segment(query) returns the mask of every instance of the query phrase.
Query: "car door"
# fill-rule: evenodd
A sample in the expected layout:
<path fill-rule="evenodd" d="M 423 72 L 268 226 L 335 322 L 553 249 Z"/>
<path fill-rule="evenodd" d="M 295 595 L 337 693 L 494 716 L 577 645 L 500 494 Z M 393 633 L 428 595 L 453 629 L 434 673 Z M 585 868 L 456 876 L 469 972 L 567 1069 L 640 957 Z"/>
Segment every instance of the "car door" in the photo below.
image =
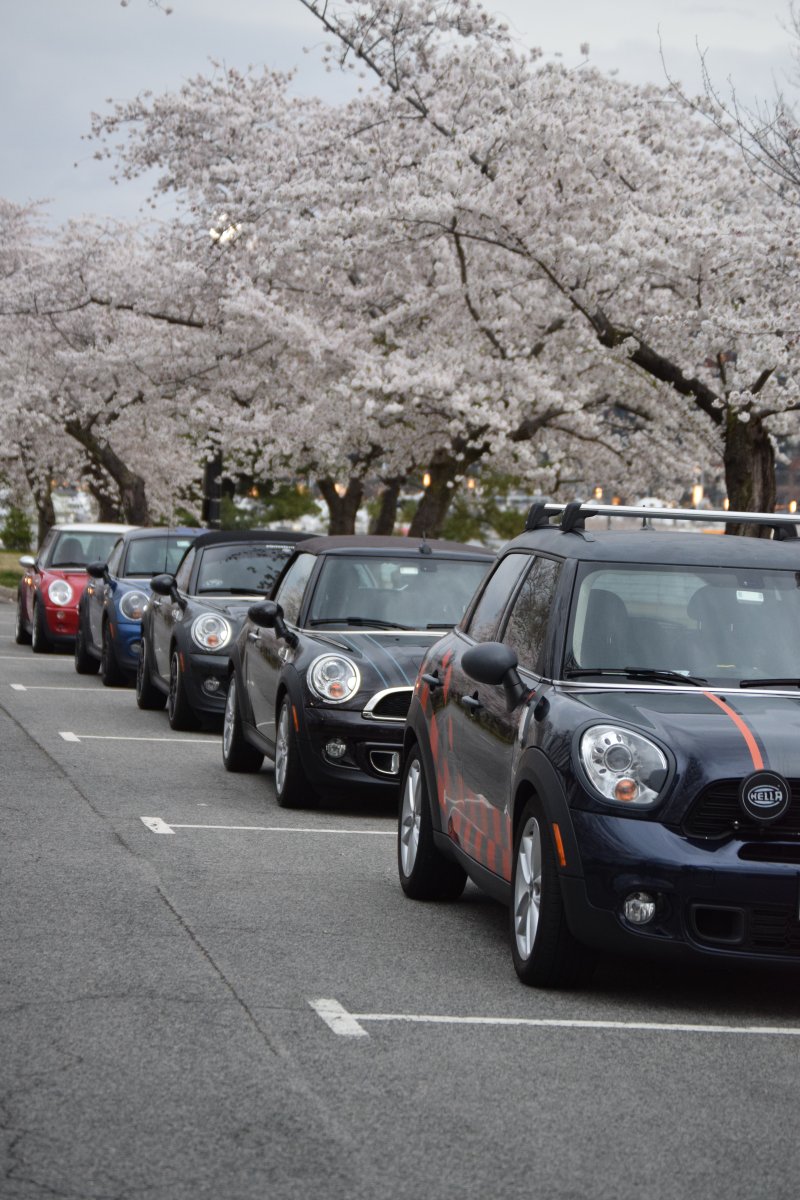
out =
<path fill-rule="evenodd" d="M 21 594 L 22 600 L 22 613 L 24 621 L 28 624 L 32 624 L 34 600 L 41 586 L 43 565 L 46 561 L 58 530 L 54 528 L 49 531 L 37 553 L 34 565 L 31 569 L 25 572 Z"/>
<path fill-rule="evenodd" d="M 441 684 L 442 702 L 436 713 L 436 742 L 439 749 L 437 768 L 439 796 L 446 824 L 463 849 L 473 857 L 481 859 L 478 835 L 485 825 L 486 800 L 480 791 L 484 769 L 479 757 L 486 753 L 485 737 L 476 735 L 476 716 L 483 704 L 500 705 L 499 697 L 482 696 L 477 683 L 466 675 L 461 664 L 463 652 L 476 642 L 495 640 L 505 612 L 522 576 L 533 560 L 531 553 L 514 551 L 502 558 L 486 581 L 467 620 L 466 632 L 459 631 L 453 640 L 452 652 L 442 658 Z"/>
<path fill-rule="evenodd" d="M 153 593 L 151 601 L 152 614 L 151 621 L 151 632 L 153 659 L 157 673 L 165 681 L 169 679 L 170 670 L 169 655 L 172 633 L 176 620 L 182 618 L 182 612 L 171 596 L 163 596 Z M 187 553 L 182 561 L 175 578 L 178 590 L 186 595 L 188 590 L 196 555 L 193 547 Z"/>
<path fill-rule="evenodd" d="M 285 639 L 277 637 L 274 629 L 261 628 L 248 621 L 248 629 L 244 644 L 244 677 L 256 729 L 270 742 L 274 744 L 276 719 L 275 702 L 280 674 L 288 649 Z M 283 610 L 284 619 L 288 626 L 296 628 L 303 602 L 306 588 L 317 562 L 317 556 L 302 552 L 289 566 L 274 597 Z"/>
<path fill-rule="evenodd" d="M 114 588 L 107 577 L 103 579 L 91 579 L 87 589 L 89 593 L 87 600 L 89 627 L 91 642 L 98 650 L 102 645 L 102 621 L 104 610 L 112 618 L 114 613 L 113 600 Z M 122 550 L 121 541 L 114 549 L 108 560 L 107 567 L 107 576 L 117 578 Z"/>
<path fill-rule="evenodd" d="M 486 868 L 506 879 L 510 879 L 512 844 L 511 782 L 521 744 L 520 734 L 528 717 L 529 704 L 517 705 L 510 711 L 504 686 L 480 684 L 470 681 L 471 690 L 462 695 L 460 704 L 463 711 L 455 743 L 461 762 L 461 797 L 459 803 L 462 842 L 466 851 Z M 540 556 L 536 558 L 516 583 L 507 612 L 500 624 L 499 639 L 517 652 L 520 676 L 534 697 L 540 684 L 550 623 L 561 567 L 560 560 Z"/>

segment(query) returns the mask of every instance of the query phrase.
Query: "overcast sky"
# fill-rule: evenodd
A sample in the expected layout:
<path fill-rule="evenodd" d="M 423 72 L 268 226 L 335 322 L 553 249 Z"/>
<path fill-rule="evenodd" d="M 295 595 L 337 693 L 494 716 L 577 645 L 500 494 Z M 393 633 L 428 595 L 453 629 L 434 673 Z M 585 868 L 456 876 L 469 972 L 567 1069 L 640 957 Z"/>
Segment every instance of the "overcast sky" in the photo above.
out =
<path fill-rule="evenodd" d="M 87 213 L 125 217 L 137 216 L 145 188 L 136 184 L 111 184 L 107 164 L 96 163 L 81 136 L 89 130 L 91 111 L 104 111 L 109 99 L 127 99 L 146 89 L 158 92 L 178 88 L 184 79 L 205 70 L 211 57 L 240 68 L 261 63 L 284 70 L 298 68 L 297 91 L 336 100 L 346 95 L 344 82 L 319 66 L 319 48 L 323 40 L 320 28 L 297 0 L 169 0 L 175 11 L 168 17 L 144 0 L 129 0 L 125 8 L 116 0 L 0 0 L 0 194 L 16 202 L 46 198 L 54 223 Z M 591 63 L 631 80 L 665 82 L 659 51 L 659 33 L 671 75 L 699 90 L 699 44 L 720 87 L 730 78 L 745 98 L 770 97 L 791 70 L 788 5 L 777 0 L 692 3 L 682 0 L 489 0 L 484 5 L 504 17 L 524 45 L 541 47 L 546 54 L 561 53 L 568 64 L 580 62 L 579 43 L 589 42 Z"/>

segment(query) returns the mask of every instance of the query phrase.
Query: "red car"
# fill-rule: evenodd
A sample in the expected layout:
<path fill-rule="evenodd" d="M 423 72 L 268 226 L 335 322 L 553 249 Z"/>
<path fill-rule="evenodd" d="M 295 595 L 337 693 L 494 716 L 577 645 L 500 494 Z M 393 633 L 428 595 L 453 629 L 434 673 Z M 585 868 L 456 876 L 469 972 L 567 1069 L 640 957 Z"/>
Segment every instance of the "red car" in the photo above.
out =
<path fill-rule="evenodd" d="M 106 561 L 115 543 L 122 534 L 134 527 L 114 524 L 71 524 L 51 527 L 36 556 L 24 555 L 19 560 L 26 571 L 18 587 L 15 639 L 18 644 L 31 644 L 35 653 L 47 652 L 56 646 L 73 647 L 76 633 L 78 603 L 89 579 L 86 569 L 88 563 Z"/>

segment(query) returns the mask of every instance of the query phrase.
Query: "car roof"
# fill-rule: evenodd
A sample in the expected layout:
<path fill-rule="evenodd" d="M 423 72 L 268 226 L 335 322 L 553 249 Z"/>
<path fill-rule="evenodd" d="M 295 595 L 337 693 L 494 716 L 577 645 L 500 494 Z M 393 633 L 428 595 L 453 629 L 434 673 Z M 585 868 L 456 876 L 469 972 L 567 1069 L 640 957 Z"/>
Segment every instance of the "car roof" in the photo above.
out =
<path fill-rule="evenodd" d="M 521 549 L 552 553 L 562 557 L 581 561 L 629 564 L 742 567 L 800 570 L 800 540 L 792 537 L 782 541 L 763 538 L 646 528 L 635 530 L 576 530 L 565 532 L 555 525 L 525 532 L 503 547 L 502 554 Z"/>
<path fill-rule="evenodd" d="M 138 527 L 124 524 L 102 523 L 58 523 L 51 528 L 59 532 L 82 532 L 101 533 L 105 532 L 121 534 L 132 531 Z"/>
<path fill-rule="evenodd" d="M 309 534 L 283 529 L 273 530 L 213 530 L 200 534 L 194 541 L 193 546 L 197 549 L 201 549 L 207 546 L 230 543 L 254 542 L 291 545 L 309 538 Z"/>
<path fill-rule="evenodd" d="M 134 528 L 125 534 L 125 541 L 144 540 L 149 538 L 169 536 L 178 537 L 197 537 L 206 531 L 193 527 L 184 527 L 163 526 L 159 527 Z"/>
<path fill-rule="evenodd" d="M 470 557 L 490 560 L 496 556 L 486 547 L 438 539 L 429 540 L 413 537 L 385 535 L 332 535 L 312 537 L 302 547 L 302 551 L 314 554 L 346 554 L 353 551 L 383 555 L 387 550 L 411 556 L 422 553 L 425 546 L 438 556 L 450 554 L 460 557 Z"/>

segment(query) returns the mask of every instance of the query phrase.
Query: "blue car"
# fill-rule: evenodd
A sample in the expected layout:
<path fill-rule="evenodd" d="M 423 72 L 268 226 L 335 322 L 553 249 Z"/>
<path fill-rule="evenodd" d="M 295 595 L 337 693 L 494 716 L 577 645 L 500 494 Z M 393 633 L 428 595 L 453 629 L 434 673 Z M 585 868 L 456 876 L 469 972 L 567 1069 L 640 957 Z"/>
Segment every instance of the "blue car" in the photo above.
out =
<path fill-rule="evenodd" d="M 142 615 L 151 595 L 150 578 L 163 572 L 172 573 L 194 538 L 206 530 L 194 528 L 143 528 L 129 531 L 116 542 L 107 561 L 90 563 L 86 568 L 91 579 L 80 600 L 74 653 L 75 669 L 80 674 L 96 674 L 99 670 L 104 685 L 110 686 L 131 682 L 135 676 L 141 633 Z"/>

